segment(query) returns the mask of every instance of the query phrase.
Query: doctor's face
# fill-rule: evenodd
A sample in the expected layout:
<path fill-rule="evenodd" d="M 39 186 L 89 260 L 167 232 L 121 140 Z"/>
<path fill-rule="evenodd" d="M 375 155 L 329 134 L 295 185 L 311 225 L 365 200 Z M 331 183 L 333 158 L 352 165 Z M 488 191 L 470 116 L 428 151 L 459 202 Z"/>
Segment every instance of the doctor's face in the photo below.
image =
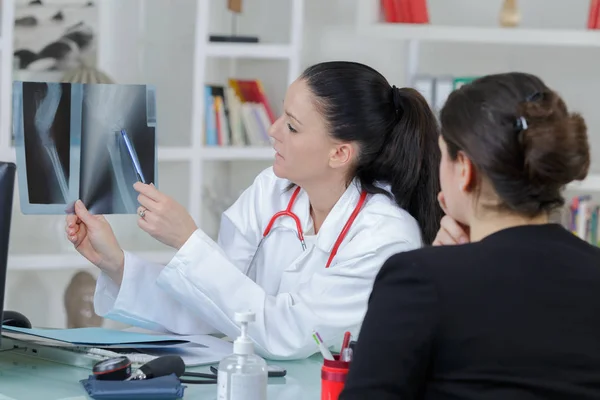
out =
<path fill-rule="evenodd" d="M 291 84 L 287 91 L 284 102 L 284 112 L 270 128 L 269 133 L 273 140 L 273 146 L 276 152 L 274 164 L 274 172 L 278 177 L 290 180 L 297 185 L 301 185 L 305 182 L 321 178 L 328 172 L 330 154 L 335 144 L 334 140 L 329 133 L 326 126 L 326 122 L 316 108 L 314 100 L 310 91 L 304 80 L 298 80 Z"/>

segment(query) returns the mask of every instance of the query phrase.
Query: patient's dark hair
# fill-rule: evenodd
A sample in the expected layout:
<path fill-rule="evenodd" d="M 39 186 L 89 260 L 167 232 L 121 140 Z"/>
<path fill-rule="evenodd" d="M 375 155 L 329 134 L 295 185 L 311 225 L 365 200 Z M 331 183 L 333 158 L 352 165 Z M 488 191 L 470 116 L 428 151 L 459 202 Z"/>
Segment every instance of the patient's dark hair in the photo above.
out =
<path fill-rule="evenodd" d="M 441 112 L 442 136 L 446 143 L 450 157 L 455 160 L 459 151 L 464 152 L 474 165 L 479 179 L 488 179 L 499 198 L 498 208 L 530 217 L 549 211 L 564 204 L 561 192 L 565 185 L 575 180 L 581 180 L 586 177 L 590 163 L 590 153 L 585 122 L 580 114 L 570 112 L 561 97 L 554 91 L 547 87 L 541 79 L 531 74 L 513 72 L 482 77 L 452 92 Z"/>
<path fill-rule="evenodd" d="M 388 193 L 375 184 L 389 184 L 396 202 L 416 219 L 421 229 L 424 243 L 431 244 L 437 232 L 443 213 L 436 199 L 440 189 L 438 176 L 439 172 L 440 153 L 437 141 L 439 134 L 437 121 L 425 99 L 414 89 L 392 87 L 379 72 L 361 63 L 337 61 L 320 63 L 307 68 L 302 75 L 312 93 L 316 107 L 327 122 L 330 134 L 343 141 L 358 143 L 359 151 L 355 173 L 363 189 L 370 193 Z"/>

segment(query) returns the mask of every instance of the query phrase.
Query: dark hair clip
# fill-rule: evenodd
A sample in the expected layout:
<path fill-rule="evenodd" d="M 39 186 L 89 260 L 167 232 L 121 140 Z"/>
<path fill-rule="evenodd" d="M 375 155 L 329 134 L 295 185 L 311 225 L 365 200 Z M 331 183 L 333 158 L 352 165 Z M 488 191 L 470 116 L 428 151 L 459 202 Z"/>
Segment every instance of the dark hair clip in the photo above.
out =
<path fill-rule="evenodd" d="M 402 108 L 402 95 L 399 88 L 394 85 L 393 85 L 391 89 L 392 90 L 392 94 L 393 104 L 397 115 L 401 112 Z"/>
<path fill-rule="evenodd" d="M 544 95 L 540 92 L 537 91 L 533 93 L 526 97 L 526 102 L 532 102 L 543 99 L 542 98 L 543 96 Z"/>
<path fill-rule="evenodd" d="M 528 127 L 527 120 L 522 116 L 518 116 L 515 123 L 515 129 L 517 133 L 519 133 L 523 131 L 528 129 Z"/>

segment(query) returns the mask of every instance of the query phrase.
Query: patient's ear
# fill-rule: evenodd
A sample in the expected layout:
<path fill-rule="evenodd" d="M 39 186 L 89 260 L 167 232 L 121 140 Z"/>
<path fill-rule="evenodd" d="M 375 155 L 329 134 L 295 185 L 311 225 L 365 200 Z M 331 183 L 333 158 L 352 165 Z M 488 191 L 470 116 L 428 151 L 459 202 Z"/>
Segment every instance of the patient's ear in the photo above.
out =
<path fill-rule="evenodd" d="M 477 171 L 473 163 L 463 151 L 458 151 L 457 156 L 456 162 L 455 164 L 459 171 L 458 171 L 460 190 L 464 192 L 469 193 L 475 190 L 477 183 Z"/>

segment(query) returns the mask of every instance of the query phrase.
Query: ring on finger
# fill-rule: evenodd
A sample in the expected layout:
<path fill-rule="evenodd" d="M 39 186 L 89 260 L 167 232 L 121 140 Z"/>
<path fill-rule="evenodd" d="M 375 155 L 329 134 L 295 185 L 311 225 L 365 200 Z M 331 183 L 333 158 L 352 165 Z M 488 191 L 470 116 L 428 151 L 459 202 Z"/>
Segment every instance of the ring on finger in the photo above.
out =
<path fill-rule="evenodd" d="M 145 217 L 147 209 L 143 207 L 140 207 L 139 211 L 138 212 L 139 217 L 143 219 Z"/>

